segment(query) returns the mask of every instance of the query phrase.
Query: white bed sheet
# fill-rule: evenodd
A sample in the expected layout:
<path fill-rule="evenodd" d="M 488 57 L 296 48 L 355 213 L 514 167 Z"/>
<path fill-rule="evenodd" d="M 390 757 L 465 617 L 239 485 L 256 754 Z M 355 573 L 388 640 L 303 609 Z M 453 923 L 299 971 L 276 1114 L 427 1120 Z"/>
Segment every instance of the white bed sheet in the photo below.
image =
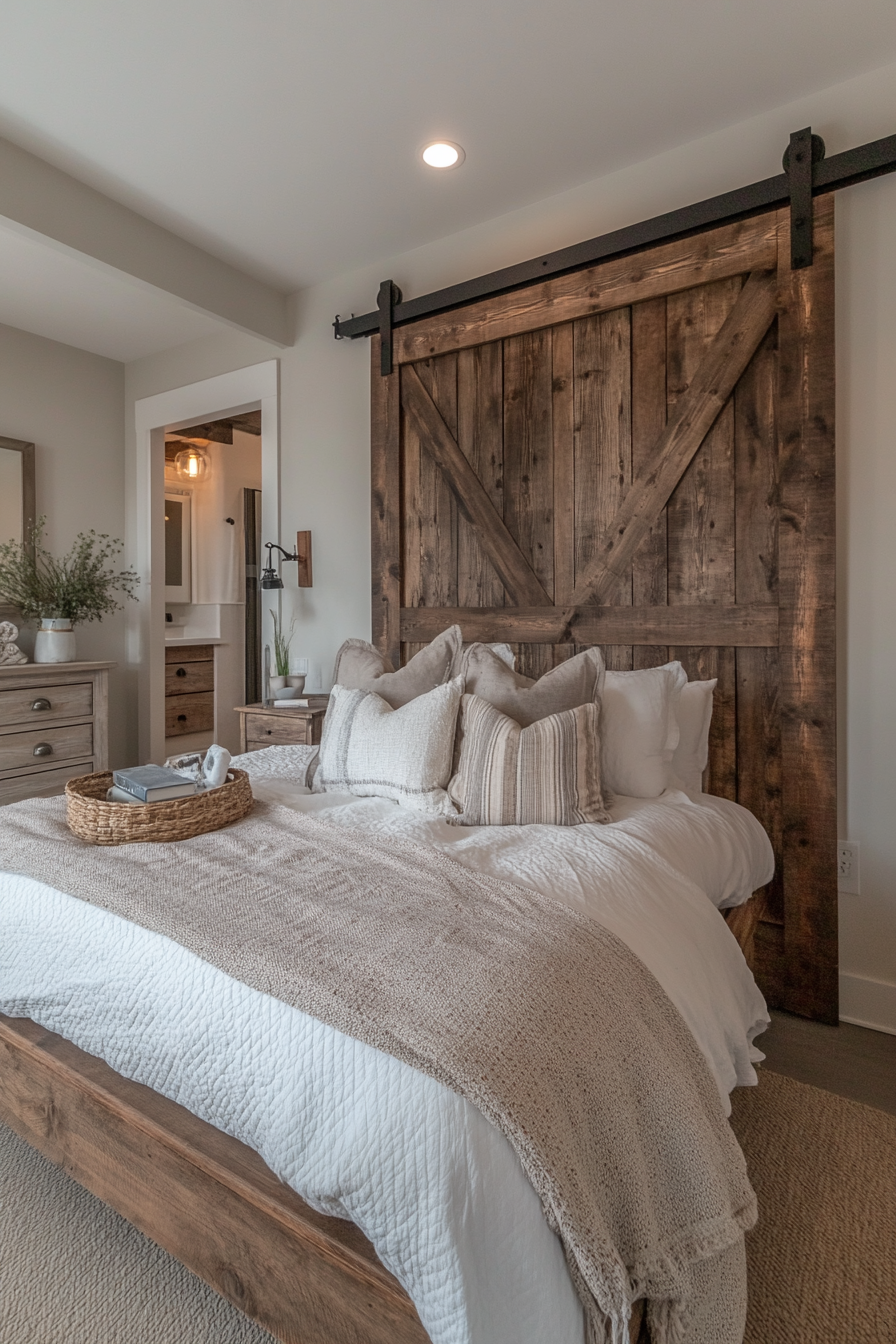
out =
<path fill-rule="evenodd" d="M 356 1221 L 410 1293 L 435 1344 L 583 1344 L 583 1316 L 557 1241 L 508 1142 L 471 1105 L 428 1077 L 227 976 L 171 941 L 28 878 L 0 874 L 0 1011 L 34 1019 L 250 1145 L 287 1182 L 319 1210 Z M 264 772 L 280 765 L 275 750 L 248 759 L 257 796 L 323 815 L 334 823 L 442 846 L 460 862 L 545 892 L 588 913 L 623 939 L 651 969 L 688 1022 L 726 1099 L 731 1086 L 755 1082 L 753 1037 L 768 1023 L 764 1002 L 722 917 L 682 864 L 713 835 L 720 853 L 737 845 L 729 808 L 710 805 L 700 817 L 672 798 L 643 808 L 617 802 L 618 821 L 605 827 L 458 828 L 421 819 L 387 801 L 309 794 L 288 779 Z M 738 853 L 739 872 L 716 878 L 717 889 L 742 889 L 749 855 Z M 767 864 L 750 870 L 750 890 L 768 880 Z M 684 843 L 688 816 L 696 821 L 698 844 Z"/>

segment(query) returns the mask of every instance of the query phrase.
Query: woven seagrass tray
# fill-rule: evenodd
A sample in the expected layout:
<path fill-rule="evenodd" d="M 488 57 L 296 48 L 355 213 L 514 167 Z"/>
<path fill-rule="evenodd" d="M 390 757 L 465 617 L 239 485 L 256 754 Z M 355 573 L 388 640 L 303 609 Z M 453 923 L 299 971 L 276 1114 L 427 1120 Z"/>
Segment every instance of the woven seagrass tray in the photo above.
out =
<path fill-rule="evenodd" d="M 106 792 L 113 782 L 112 772 L 101 772 L 74 778 L 66 783 L 67 823 L 73 833 L 89 843 L 100 845 L 117 845 L 142 842 L 164 842 L 181 840 L 222 828 L 246 816 L 252 809 L 254 801 L 247 773 L 238 769 L 228 771 L 228 782 L 217 788 L 188 797 L 145 804 L 106 802 Z"/>

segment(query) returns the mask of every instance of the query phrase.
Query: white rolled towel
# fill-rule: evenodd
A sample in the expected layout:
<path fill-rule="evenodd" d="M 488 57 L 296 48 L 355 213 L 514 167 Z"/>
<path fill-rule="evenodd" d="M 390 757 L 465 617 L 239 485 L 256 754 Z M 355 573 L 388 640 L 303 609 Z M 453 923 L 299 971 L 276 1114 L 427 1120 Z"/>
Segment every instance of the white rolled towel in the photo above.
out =
<path fill-rule="evenodd" d="M 227 749 L 214 743 L 208 750 L 203 761 L 201 785 L 207 789 L 220 787 L 226 782 L 228 770 L 232 759 L 231 754 Z"/>

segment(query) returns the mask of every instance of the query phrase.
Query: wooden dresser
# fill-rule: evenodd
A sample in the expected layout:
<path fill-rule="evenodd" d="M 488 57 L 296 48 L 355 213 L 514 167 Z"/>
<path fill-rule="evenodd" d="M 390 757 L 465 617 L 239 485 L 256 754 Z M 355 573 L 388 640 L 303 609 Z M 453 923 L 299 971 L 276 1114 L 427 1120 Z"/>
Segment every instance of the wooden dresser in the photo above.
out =
<path fill-rule="evenodd" d="M 166 647 L 165 730 L 166 738 L 206 731 L 213 731 L 215 726 L 214 687 L 214 647 L 206 644 Z"/>
<path fill-rule="evenodd" d="M 315 745 L 320 742 L 322 726 L 326 711 L 328 697 L 322 696 L 309 697 L 314 701 L 309 707 L 277 708 L 259 703 L 235 707 L 240 716 L 241 734 L 241 748 L 243 752 L 256 750 L 275 745 Z"/>
<path fill-rule="evenodd" d="M 108 670 L 116 664 L 109 662 L 76 662 L 64 664 L 29 664 L 0 668 L 0 805 L 29 797 L 60 794 L 69 778 L 108 769 Z"/>

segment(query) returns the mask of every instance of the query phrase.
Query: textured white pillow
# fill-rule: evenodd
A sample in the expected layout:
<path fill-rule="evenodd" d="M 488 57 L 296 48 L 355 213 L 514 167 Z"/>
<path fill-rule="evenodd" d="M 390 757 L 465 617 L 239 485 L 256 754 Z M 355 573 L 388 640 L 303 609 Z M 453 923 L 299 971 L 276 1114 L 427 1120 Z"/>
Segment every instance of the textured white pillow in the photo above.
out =
<path fill-rule="evenodd" d="M 702 777 L 708 761 L 710 728 L 713 709 L 713 695 L 718 679 L 711 680 L 689 682 L 683 686 L 678 704 L 677 716 L 680 736 L 672 761 L 673 782 L 690 794 L 702 793 Z"/>
<path fill-rule="evenodd" d="M 352 793 L 359 796 L 385 797 L 429 816 L 451 816 L 456 812 L 445 790 L 451 773 L 456 719 L 463 689 L 462 678 L 456 678 L 394 710 L 376 692 L 333 686 L 322 734 L 313 791 Z"/>
<path fill-rule="evenodd" d="M 601 742 L 601 773 L 603 788 L 610 793 L 643 798 L 658 797 L 672 782 L 672 761 L 679 739 L 677 716 L 678 702 L 688 677 L 678 661 L 660 667 L 630 672 L 607 671 L 604 682 L 600 726 Z"/>

